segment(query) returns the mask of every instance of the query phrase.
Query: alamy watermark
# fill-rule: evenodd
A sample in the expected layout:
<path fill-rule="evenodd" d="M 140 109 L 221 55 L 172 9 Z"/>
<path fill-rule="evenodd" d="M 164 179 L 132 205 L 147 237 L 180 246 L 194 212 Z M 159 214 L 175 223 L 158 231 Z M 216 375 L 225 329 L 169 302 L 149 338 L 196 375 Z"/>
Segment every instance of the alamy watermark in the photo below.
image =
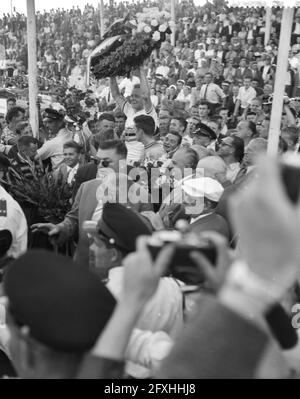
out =
<path fill-rule="evenodd" d="M 182 169 L 175 167 L 170 169 L 159 167 L 146 169 L 142 167 L 134 167 L 127 171 L 127 165 L 120 161 L 119 168 L 120 172 L 116 174 L 115 170 L 108 168 L 99 168 L 97 177 L 102 181 L 97 190 L 96 196 L 98 201 L 125 204 L 146 204 L 185 205 L 185 214 L 200 214 L 204 206 L 204 196 L 200 194 L 204 192 L 204 183 L 200 178 L 204 176 L 204 171 L 202 167 L 194 171 L 190 168 Z M 194 195 L 187 194 L 183 188 L 184 184 L 187 180 L 194 180 Z M 121 172 L 126 170 L 126 174 Z"/>

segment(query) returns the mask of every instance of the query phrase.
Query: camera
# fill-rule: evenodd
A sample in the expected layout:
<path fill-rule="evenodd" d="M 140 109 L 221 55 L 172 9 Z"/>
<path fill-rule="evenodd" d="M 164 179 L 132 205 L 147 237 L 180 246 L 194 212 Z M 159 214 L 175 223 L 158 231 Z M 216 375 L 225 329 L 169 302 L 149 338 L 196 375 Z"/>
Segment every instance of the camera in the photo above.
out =
<path fill-rule="evenodd" d="M 283 155 L 280 162 L 281 176 L 287 193 L 290 200 L 295 204 L 299 201 L 300 187 L 300 154 L 288 153 Z"/>
<path fill-rule="evenodd" d="M 174 254 L 170 260 L 169 267 L 166 273 L 166 276 L 171 276 L 184 282 L 189 285 L 202 284 L 205 280 L 205 278 L 193 260 L 190 256 L 191 253 L 195 251 L 205 256 L 212 265 L 215 266 L 217 255 L 216 249 L 209 241 L 199 237 L 195 233 L 191 232 L 184 233 L 176 230 L 162 231 L 156 232 L 148 239 L 148 247 L 153 260 L 155 260 L 163 247 L 168 244 L 175 244 L 175 249 Z"/>

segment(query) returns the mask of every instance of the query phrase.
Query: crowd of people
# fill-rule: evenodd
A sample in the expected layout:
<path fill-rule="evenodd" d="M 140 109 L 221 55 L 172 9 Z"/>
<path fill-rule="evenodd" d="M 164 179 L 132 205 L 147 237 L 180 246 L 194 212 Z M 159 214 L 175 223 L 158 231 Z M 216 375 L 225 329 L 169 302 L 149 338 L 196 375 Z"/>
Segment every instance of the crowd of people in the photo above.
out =
<path fill-rule="evenodd" d="M 84 9 L 56 10 L 37 14 L 37 34 L 40 95 L 38 99 L 39 131 L 32 131 L 27 108 L 21 107 L 14 90 L 27 86 L 26 19 L 24 15 L 4 16 L 0 21 L 0 40 L 6 55 L 0 69 L 2 88 L 7 90 L 6 113 L 1 119 L 0 144 L 0 375 L 21 378 L 133 378 L 297 378 L 300 374 L 299 335 L 291 308 L 300 301 L 299 204 L 291 201 L 283 183 L 279 160 L 299 164 L 300 128 L 300 15 L 296 10 L 292 33 L 283 109 L 277 159 L 266 158 L 275 78 L 282 9 L 273 9 L 270 41 L 265 44 L 266 15 L 264 9 L 231 9 L 221 0 L 196 8 L 191 1 L 182 1 L 177 5 L 176 42 L 172 47 L 170 36 L 144 64 L 127 76 L 86 82 L 87 58 L 100 42 L 98 10 L 88 5 Z M 149 7 L 162 7 L 162 3 L 146 1 L 137 3 L 105 4 L 107 25 L 129 13 L 131 17 Z"/>

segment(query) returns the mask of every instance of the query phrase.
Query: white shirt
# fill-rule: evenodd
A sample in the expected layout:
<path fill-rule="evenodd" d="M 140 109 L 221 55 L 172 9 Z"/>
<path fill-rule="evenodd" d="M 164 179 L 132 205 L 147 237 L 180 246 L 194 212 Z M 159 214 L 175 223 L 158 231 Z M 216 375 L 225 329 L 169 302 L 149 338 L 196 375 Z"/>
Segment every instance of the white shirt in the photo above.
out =
<path fill-rule="evenodd" d="M 167 77 L 170 70 L 170 69 L 168 66 L 164 66 L 162 65 L 156 68 L 156 74 L 160 74 L 164 77 Z"/>
<path fill-rule="evenodd" d="M 207 86 L 207 84 L 203 84 L 200 91 L 200 98 L 206 100 L 211 103 L 215 104 L 219 104 L 225 97 L 225 95 L 223 91 L 217 84 L 213 83 L 209 83 Z"/>
<path fill-rule="evenodd" d="M 233 163 L 227 166 L 227 171 L 226 176 L 227 180 L 233 183 L 236 178 L 238 173 L 240 169 L 240 163 L 238 162 L 234 163 Z"/>
<path fill-rule="evenodd" d="M 149 330 L 154 332 L 159 331 L 164 331 L 172 337 L 174 337 L 181 331 L 183 324 L 183 302 L 182 293 L 180 287 L 183 283 L 174 281 L 175 279 L 168 277 L 160 278 L 160 282 L 157 290 L 153 297 L 148 301 L 137 323 L 136 328 L 143 330 Z M 124 267 L 117 267 L 110 270 L 108 282 L 106 285 L 114 297 L 119 300 L 123 291 Z"/>
<path fill-rule="evenodd" d="M 247 108 L 248 105 L 250 105 L 251 101 L 258 96 L 254 88 L 252 87 L 250 87 L 246 90 L 245 86 L 241 86 L 243 87 L 240 87 L 237 99 L 241 101 L 241 108 L 243 109 Z"/>
<path fill-rule="evenodd" d="M 127 118 L 125 125 L 125 128 L 134 126 L 134 118 L 137 116 L 142 115 L 146 115 L 151 116 L 154 120 L 156 127 L 158 126 L 157 118 L 157 114 L 153 106 L 151 108 L 150 112 L 146 112 L 145 109 L 144 109 L 137 111 L 134 110 L 131 105 L 128 101 L 125 101 L 123 105 L 122 110 L 126 116 Z"/>
<path fill-rule="evenodd" d="M 71 185 L 74 180 L 77 173 L 79 166 L 79 162 L 75 167 L 71 168 L 72 167 L 67 166 L 68 175 L 67 179 L 67 183 Z"/>
<path fill-rule="evenodd" d="M 267 78 L 268 73 L 271 67 L 270 65 L 265 65 L 263 69 L 262 76 L 263 80 L 265 81 Z"/>
<path fill-rule="evenodd" d="M 12 245 L 7 254 L 12 257 L 16 258 L 20 256 L 27 251 L 27 230 L 28 232 L 27 222 L 24 214 L 20 206 L 4 188 L 0 185 L 0 200 L 6 201 L 6 216 L 0 216 L 0 230 L 6 229 L 10 231 L 13 238 Z"/>
<path fill-rule="evenodd" d="M 64 160 L 63 149 L 63 145 L 68 141 L 72 140 L 73 133 L 65 129 L 61 129 L 58 133 L 56 137 L 50 140 L 45 142 L 43 145 L 37 152 L 41 160 L 44 160 L 50 157 L 53 169 L 54 169 Z"/>

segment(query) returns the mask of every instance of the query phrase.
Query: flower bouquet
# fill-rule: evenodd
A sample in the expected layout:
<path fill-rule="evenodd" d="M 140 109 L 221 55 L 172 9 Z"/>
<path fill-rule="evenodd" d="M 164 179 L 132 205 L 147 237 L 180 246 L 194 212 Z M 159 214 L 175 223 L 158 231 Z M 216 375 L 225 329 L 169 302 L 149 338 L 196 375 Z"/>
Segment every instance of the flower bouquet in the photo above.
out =
<path fill-rule="evenodd" d="M 145 13 L 138 13 L 135 20 L 130 20 L 128 15 L 123 19 L 116 21 L 108 30 L 104 35 L 104 39 L 101 43 L 92 53 L 89 58 L 88 67 L 88 73 L 91 71 L 96 78 L 100 79 L 108 77 L 127 76 L 131 71 L 140 67 L 147 58 L 149 58 L 153 50 L 159 49 L 161 45 L 166 39 L 166 35 L 171 33 L 172 22 L 170 20 L 170 14 L 164 11 L 155 13 L 151 12 Z"/>
<path fill-rule="evenodd" d="M 64 220 L 65 216 L 71 208 L 70 200 L 72 196 L 72 187 L 60 179 L 55 179 L 52 173 L 47 171 L 42 175 L 37 174 L 32 168 L 32 176 L 26 178 L 19 169 L 18 171 L 11 167 L 5 181 L 2 182 L 7 186 L 7 190 L 17 202 L 24 206 L 31 206 L 37 210 L 39 215 L 48 222 L 56 224 Z"/>

